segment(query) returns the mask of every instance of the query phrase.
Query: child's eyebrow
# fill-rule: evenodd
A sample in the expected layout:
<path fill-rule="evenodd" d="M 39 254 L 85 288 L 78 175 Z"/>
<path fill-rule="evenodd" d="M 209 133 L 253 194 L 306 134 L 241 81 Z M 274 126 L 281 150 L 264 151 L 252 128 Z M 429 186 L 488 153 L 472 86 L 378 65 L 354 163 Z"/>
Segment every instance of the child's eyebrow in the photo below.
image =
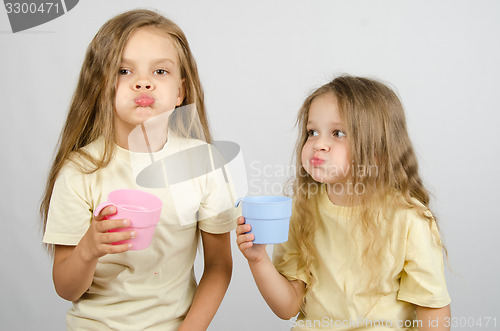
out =
<path fill-rule="evenodd" d="M 170 63 L 174 65 L 176 65 L 176 62 L 173 60 L 169 58 L 161 58 L 153 61 L 152 62 L 153 66 L 154 65 L 161 63 Z M 132 64 L 136 63 L 134 61 L 130 59 L 122 58 L 121 61 L 122 64 Z"/>
<path fill-rule="evenodd" d="M 176 63 L 175 61 L 169 58 L 161 58 L 163 59 L 159 59 L 153 62 L 155 64 L 168 62 L 175 65 Z"/>
<path fill-rule="evenodd" d="M 335 126 L 344 126 L 343 123 L 337 122 L 329 122 L 330 125 Z M 305 124 L 307 125 L 311 125 L 315 123 L 313 121 L 309 121 Z"/>

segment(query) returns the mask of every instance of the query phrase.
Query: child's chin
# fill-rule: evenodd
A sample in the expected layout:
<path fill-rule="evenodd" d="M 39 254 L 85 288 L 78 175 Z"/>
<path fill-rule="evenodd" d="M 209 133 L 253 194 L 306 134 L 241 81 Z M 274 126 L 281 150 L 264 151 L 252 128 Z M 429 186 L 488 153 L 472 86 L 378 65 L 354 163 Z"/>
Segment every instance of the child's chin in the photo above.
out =
<path fill-rule="evenodd" d="M 314 179 L 313 180 L 317 182 L 317 183 L 324 184 L 327 182 L 324 177 L 312 175 L 310 176 Z"/>
<path fill-rule="evenodd" d="M 318 169 L 310 169 L 312 170 L 308 171 L 309 174 L 316 182 L 321 183 L 325 183 L 327 179 L 325 177 L 323 173 Z"/>
<path fill-rule="evenodd" d="M 136 110 L 136 114 L 135 112 L 136 117 L 137 117 L 143 121 L 149 119 L 153 114 L 152 108 L 148 106 L 146 107 L 137 107 Z"/>

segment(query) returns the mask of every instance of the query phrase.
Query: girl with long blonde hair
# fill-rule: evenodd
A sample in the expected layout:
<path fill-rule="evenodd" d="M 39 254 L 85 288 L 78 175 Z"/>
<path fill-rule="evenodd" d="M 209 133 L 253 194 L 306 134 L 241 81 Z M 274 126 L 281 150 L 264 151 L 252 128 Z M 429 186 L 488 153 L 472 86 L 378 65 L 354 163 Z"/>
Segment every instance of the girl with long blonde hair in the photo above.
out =
<path fill-rule="evenodd" d="M 62 298 L 74 302 L 66 317 L 68 330 L 146 330 L 205 330 L 216 312 L 229 284 L 232 268 L 229 231 L 235 228 L 236 212 L 220 182 L 221 174 L 216 172 L 199 177 L 184 188 L 182 199 L 175 200 L 176 195 L 166 179 L 154 176 L 149 178 L 152 185 L 144 187 L 139 185 L 134 172 L 136 159 L 159 160 L 166 155 L 174 155 L 192 147 L 210 143 L 210 133 L 204 105 L 204 98 L 196 64 L 184 33 L 174 22 L 151 10 L 132 10 L 112 18 L 102 26 L 88 47 L 78 82 L 50 172 L 41 206 L 44 232 L 43 240 L 53 257 L 53 278 L 56 291 Z M 115 231 L 129 226 L 130 220 L 107 219 L 117 211 L 113 206 L 107 207 L 94 217 L 94 210 L 115 189 L 141 189 L 157 196 L 163 201 L 163 209 L 151 244 L 147 249 L 135 250 L 129 240 L 137 235 L 134 230 Z M 154 127 L 154 135 L 149 135 L 148 150 L 143 153 L 130 149 L 136 128 Z M 200 236 L 203 246 L 205 269 L 198 286 L 194 275 L 193 266 Z M 167 126 L 157 126 L 156 118 L 170 118 Z M 190 109 L 195 112 L 192 118 L 182 116 Z"/>
<path fill-rule="evenodd" d="M 246 224 L 243 217 L 238 218 L 237 245 L 248 261 L 259 290 L 270 307 L 280 318 L 289 319 L 299 314 L 297 319 L 292 321 L 293 330 L 316 330 L 323 329 L 358 330 L 374 328 L 386 330 L 448 330 L 450 316 L 449 297 L 444 276 L 443 247 L 436 221 L 429 209 L 429 195 L 419 175 L 417 161 L 407 130 L 403 107 L 397 95 L 386 85 L 376 80 L 345 75 L 338 77 L 314 91 L 304 102 L 297 119 L 299 135 L 296 147 L 296 173 L 293 185 L 293 210 L 288 241 L 274 247 L 273 261 L 267 256 L 264 245 L 253 245 L 250 225 Z"/>

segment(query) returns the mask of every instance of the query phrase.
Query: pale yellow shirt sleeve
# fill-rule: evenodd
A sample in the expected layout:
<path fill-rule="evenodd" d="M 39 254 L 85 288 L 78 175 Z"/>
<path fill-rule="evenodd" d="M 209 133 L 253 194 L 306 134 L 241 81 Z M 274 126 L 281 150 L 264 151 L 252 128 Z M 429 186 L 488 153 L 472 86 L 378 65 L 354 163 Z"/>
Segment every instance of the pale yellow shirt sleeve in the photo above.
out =
<path fill-rule="evenodd" d="M 54 186 L 50 203 L 46 228 L 43 239 L 44 243 L 63 245 L 77 245 L 88 229 L 92 218 L 92 212 L 93 206 L 89 205 L 83 183 L 84 179 L 82 174 L 70 164 L 66 164 L 63 168 L 58 176 Z"/>
<path fill-rule="evenodd" d="M 236 228 L 236 218 L 241 215 L 240 208 L 235 208 L 236 197 L 234 195 L 234 190 L 230 181 L 227 168 L 223 167 L 206 175 L 201 203 L 198 212 L 198 222 L 199 228 L 203 231 L 216 234 L 225 233 L 230 231 Z"/>
<path fill-rule="evenodd" d="M 308 278 L 302 268 L 298 263 L 299 259 L 299 251 L 296 240 L 290 232 L 289 237 L 287 242 L 280 244 L 275 244 L 273 248 L 273 263 L 278 271 L 289 280 L 301 280 L 308 284 Z"/>
<path fill-rule="evenodd" d="M 444 272 L 443 250 L 438 242 L 440 241 L 436 223 L 433 219 L 430 227 L 427 218 L 415 218 L 411 219 L 408 227 L 407 239 L 406 256 L 399 288 L 398 299 L 412 303 L 416 305 L 432 308 L 440 308 L 450 304 L 450 298 L 447 290 Z"/>

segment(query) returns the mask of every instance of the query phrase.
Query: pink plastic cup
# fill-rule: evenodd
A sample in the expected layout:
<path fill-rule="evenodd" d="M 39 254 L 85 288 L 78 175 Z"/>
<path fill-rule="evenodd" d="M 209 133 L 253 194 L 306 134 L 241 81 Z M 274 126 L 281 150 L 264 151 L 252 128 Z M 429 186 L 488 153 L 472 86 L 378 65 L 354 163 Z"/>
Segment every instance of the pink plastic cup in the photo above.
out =
<path fill-rule="evenodd" d="M 96 217 L 106 206 L 115 206 L 117 213 L 107 216 L 106 219 L 129 219 L 131 223 L 129 227 L 110 230 L 109 232 L 135 231 L 135 238 L 123 241 L 115 242 L 113 244 L 117 245 L 121 244 L 132 243 L 132 250 L 141 250 L 150 246 L 156 225 L 160 218 L 162 206 L 162 201 L 154 195 L 140 190 L 132 189 L 122 189 L 113 191 L 108 194 L 108 201 L 102 203 L 95 209 L 94 214 Z"/>

